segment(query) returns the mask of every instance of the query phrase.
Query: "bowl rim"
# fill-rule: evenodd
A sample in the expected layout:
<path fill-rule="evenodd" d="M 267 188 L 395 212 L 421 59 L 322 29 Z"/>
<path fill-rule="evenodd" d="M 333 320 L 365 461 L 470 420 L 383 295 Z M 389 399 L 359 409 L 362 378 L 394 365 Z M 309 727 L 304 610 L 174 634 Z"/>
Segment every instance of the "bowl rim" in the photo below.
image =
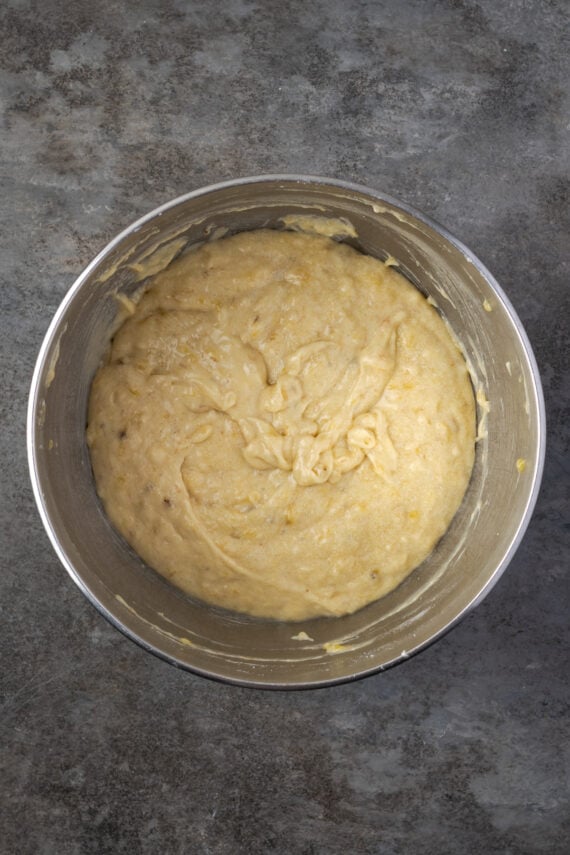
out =
<path fill-rule="evenodd" d="M 125 227 L 102 248 L 76 278 L 62 299 L 44 335 L 34 367 L 27 406 L 26 441 L 29 472 L 35 501 L 42 523 L 57 556 L 71 578 L 91 604 L 120 632 L 146 650 L 176 667 L 209 679 L 241 687 L 280 690 L 315 689 L 351 682 L 386 670 L 410 658 L 443 637 L 484 600 L 502 576 L 518 549 L 530 522 L 539 494 L 544 468 L 546 448 L 546 414 L 544 396 L 538 365 L 526 331 L 510 300 L 491 272 L 471 250 L 445 227 L 413 206 L 368 186 L 340 179 L 304 174 L 276 173 L 242 177 L 213 183 L 182 194 L 160 205 Z M 500 299 L 518 334 L 529 365 L 537 408 L 537 456 L 532 485 L 515 533 L 503 558 L 477 596 L 443 627 L 427 639 L 386 663 L 337 677 L 300 682 L 261 681 L 217 674 L 189 663 L 153 645 L 124 623 L 100 601 L 82 579 L 60 543 L 45 502 L 37 462 L 38 450 L 35 439 L 36 412 L 40 398 L 40 381 L 52 343 L 60 331 L 60 323 L 73 299 L 93 270 L 128 236 L 167 211 L 192 199 L 230 188 L 279 182 L 288 184 L 329 186 L 370 198 L 374 202 L 387 204 L 407 214 L 437 232 L 457 249 L 480 273 Z"/>

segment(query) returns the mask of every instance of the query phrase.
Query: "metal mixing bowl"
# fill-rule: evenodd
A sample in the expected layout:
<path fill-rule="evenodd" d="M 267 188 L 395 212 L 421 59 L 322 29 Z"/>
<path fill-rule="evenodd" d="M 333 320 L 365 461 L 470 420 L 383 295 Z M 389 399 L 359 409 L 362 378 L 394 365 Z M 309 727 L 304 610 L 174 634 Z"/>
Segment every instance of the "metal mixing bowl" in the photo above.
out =
<path fill-rule="evenodd" d="M 526 334 L 510 303 L 489 272 L 457 239 L 413 209 L 370 189 L 339 181 L 299 176 L 272 176 L 235 180 L 189 193 L 151 212 L 116 237 L 82 273 L 59 307 L 43 342 L 33 377 L 28 414 L 28 448 L 32 483 L 41 517 L 57 554 L 74 581 L 106 618 L 133 640 L 177 666 L 234 683 L 260 687 L 289 688 L 328 685 L 378 671 L 407 658 L 444 633 L 485 597 L 504 571 L 521 540 L 535 504 L 543 466 L 545 439 L 544 405 L 537 367 Z M 349 617 L 316 619 L 294 624 L 256 620 L 223 611 L 190 599 L 145 565 L 111 527 L 96 494 L 85 437 L 86 411 L 90 384 L 116 325 L 118 292 L 130 295 L 140 286 L 141 270 L 163 265 L 172 252 L 228 231 L 280 226 L 280 218 L 288 214 L 311 214 L 348 220 L 358 235 L 348 241 L 370 255 L 397 258 L 402 272 L 435 301 L 460 341 L 473 372 L 483 436 L 477 444 L 476 462 L 467 495 L 448 532 L 428 559 L 392 593 Z M 491 409 L 485 418 L 485 398 Z"/>

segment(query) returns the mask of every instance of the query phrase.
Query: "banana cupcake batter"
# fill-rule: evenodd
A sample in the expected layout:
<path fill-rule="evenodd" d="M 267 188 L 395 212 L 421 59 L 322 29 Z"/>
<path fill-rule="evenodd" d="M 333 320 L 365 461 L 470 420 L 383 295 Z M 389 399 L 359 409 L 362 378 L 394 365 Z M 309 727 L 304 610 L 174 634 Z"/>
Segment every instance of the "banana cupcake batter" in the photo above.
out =
<path fill-rule="evenodd" d="M 188 593 L 210 603 L 261 617 L 294 620 L 352 612 L 392 590 L 428 555 L 451 522 L 466 490 L 474 460 L 475 402 L 465 361 L 437 312 L 411 284 L 391 267 L 329 238 L 311 234 L 259 230 L 217 240 L 183 256 L 158 275 L 115 336 L 107 360 L 95 376 L 90 399 L 87 436 L 98 493 L 112 523 L 149 565 Z"/>

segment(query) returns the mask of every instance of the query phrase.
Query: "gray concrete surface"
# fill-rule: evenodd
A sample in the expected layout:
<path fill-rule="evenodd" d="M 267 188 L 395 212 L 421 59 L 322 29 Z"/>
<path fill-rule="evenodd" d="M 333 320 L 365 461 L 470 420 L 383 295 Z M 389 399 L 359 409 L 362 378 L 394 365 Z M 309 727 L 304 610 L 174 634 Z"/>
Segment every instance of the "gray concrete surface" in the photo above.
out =
<path fill-rule="evenodd" d="M 337 853 L 567 853 L 570 833 L 569 785 L 568 470 L 568 358 L 569 164 L 568 9 L 563 0 L 428 0 L 377 2 L 354 0 L 185 2 L 181 0 L 4 0 L 0 5 L 0 87 L 3 109 L 0 141 L 1 505 L 0 643 L 2 688 L 0 852 L 10 854 L 142 853 L 333 855 Z M 304 693 L 267 693 L 227 687 L 176 670 L 139 649 L 104 621 L 67 578 L 43 531 L 29 487 L 24 438 L 26 398 L 36 353 L 52 315 L 74 278 L 110 237 L 136 217 L 182 192 L 225 178 L 266 172 L 305 172 L 357 180 L 399 197 L 444 223 L 485 261 L 508 292 L 533 342 L 545 386 L 550 435 L 544 484 L 532 524 L 510 568 L 487 600 L 449 635 L 421 655 L 387 673 L 354 684 Z"/>

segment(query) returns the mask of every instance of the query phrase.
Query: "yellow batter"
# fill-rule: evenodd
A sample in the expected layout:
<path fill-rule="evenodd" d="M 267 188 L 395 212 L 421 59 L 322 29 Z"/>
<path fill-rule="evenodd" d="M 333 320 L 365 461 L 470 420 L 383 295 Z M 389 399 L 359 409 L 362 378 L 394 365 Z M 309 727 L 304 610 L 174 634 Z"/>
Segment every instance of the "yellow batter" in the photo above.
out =
<path fill-rule="evenodd" d="M 92 386 L 87 436 L 98 491 L 111 521 L 145 561 L 185 591 L 213 604 L 259 616 L 289 620 L 350 613 L 390 591 L 426 557 L 447 528 L 464 495 L 473 465 L 475 430 L 474 400 L 466 364 L 442 320 L 421 294 L 391 267 L 323 236 L 264 230 L 224 238 L 187 254 L 156 276 L 131 316 L 115 336 L 107 363 L 99 371 Z"/>

